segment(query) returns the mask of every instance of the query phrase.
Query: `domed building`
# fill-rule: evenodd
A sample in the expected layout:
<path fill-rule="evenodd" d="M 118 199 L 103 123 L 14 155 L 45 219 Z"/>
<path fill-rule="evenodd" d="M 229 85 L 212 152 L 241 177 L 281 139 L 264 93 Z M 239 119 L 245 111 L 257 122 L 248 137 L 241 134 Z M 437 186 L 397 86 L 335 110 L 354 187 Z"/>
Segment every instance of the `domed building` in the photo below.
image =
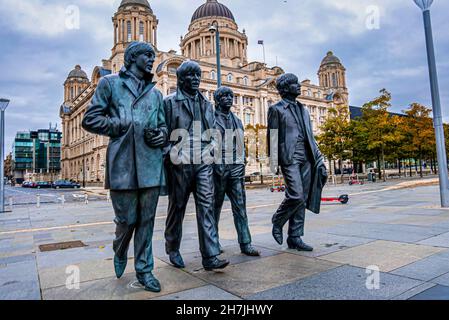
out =
<path fill-rule="evenodd" d="M 180 54 L 173 50 L 166 52 L 158 50 L 157 42 L 158 34 L 158 18 L 147 0 L 122 0 L 112 19 L 113 44 L 110 58 L 102 60 L 102 65 L 94 68 L 90 81 L 85 72 L 78 65 L 71 71 L 64 85 L 64 102 L 60 109 L 63 131 L 62 178 L 102 185 L 104 180 L 105 161 L 108 138 L 93 135 L 86 132 L 81 128 L 82 117 L 91 99 L 100 78 L 108 74 L 117 73 L 124 64 L 124 52 L 128 44 L 133 41 L 145 41 L 150 43 L 156 48 L 155 77 L 158 87 L 165 96 L 175 92 L 177 87 L 176 70 L 182 62 L 190 59 L 199 62 L 203 73 L 201 88 L 202 93 L 212 101 L 214 93 L 217 87 L 216 42 L 215 34 L 210 31 L 211 26 L 218 25 L 220 33 L 221 70 L 222 84 L 232 88 L 235 94 L 235 100 L 233 110 L 249 128 L 248 132 L 257 126 L 266 126 L 268 110 L 271 105 L 280 99 L 276 90 L 275 81 L 284 71 L 280 66 L 267 66 L 264 62 L 252 61 L 248 58 L 249 40 L 245 30 L 240 30 L 234 14 L 229 7 L 217 0 L 207 0 L 193 12 L 186 34 L 180 38 Z M 315 85 L 309 80 L 302 81 L 302 93 L 300 100 L 310 111 L 315 134 L 319 134 L 319 127 L 326 117 L 328 108 L 337 104 L 348 104 L 348 96 L 345 75 L 346 70 L 339 59 L 330 51 L 322 61 L 318 73 L 319 84 Z M 250 151 L 255 144 L 249 143 Z"/>

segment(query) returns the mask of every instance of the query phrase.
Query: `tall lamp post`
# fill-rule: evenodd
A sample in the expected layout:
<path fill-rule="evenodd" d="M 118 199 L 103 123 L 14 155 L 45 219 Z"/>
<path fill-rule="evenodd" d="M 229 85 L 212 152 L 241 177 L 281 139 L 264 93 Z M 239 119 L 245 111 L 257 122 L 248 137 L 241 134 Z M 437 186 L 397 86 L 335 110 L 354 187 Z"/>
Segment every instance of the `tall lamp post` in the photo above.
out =
<path fill-rule="evenodd" d="M 210 27 L 209 30 L 212 34 L 215 34 L 216 41 L 216 45 L 217 75 L 217 87 L 220 88 L 222 84 L 221 73 L 221 62 L 220 57 L 221 59 L 220 39 L 220 35 L 219 26 L 217 21 L 214 21 Z"/>
<path fill-rule="evenodd" d="M 443 121 L 440 99 L 438 79 L 435 56 L 430 11 L 433 0 L 413 0 L 416 4 L 423 12 L 426 41 L 431 89 L 434 124 L 436 138 L 437 154 L 439 170 L 441 204 L 443 208 L 449 208 L 449 183 L 447 163 L 447 159 Z"/>
<path fill-rule="evenodd" d="M 10 101 L 4 98 L 0 99 L 0 213 L 4 213 L 5 211 L 5 201 L 4 194 L 5 196 L 4 183 L 4 147 L 5 125 L 5 113 L 6 109 L 8 106 Z"/>

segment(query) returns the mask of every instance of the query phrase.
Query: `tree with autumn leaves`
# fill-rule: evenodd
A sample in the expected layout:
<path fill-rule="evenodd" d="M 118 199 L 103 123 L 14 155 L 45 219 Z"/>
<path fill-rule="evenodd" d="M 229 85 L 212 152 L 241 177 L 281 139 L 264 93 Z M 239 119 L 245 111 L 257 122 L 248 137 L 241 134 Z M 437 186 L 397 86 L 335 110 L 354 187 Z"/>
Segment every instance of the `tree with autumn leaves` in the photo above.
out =
<path fill-rule="evenodd" d="M 338 106 L 329 109 L 327 121 L 322 125 L 322 134 L 316 138 L 320 146 L 320 149 L 324 156 L 330 161 L 339 161 L 340 165 L 345 160 L 350 158 L 352 154 L 351 151 L 351 127 L 349 109 L 345 106 Z M 330 174 L 333 174 L 331 169 Z"/>
<path fill-rule="evenodd" d="M 341 163 L 345 160 L 350 160 L 355 164 L 362 162 L 377 162 L 379 169 L 379 179 L 385 178 L 386 163 L 396 164 L 399 169 L 399 174 L 402 175 L 401 170 L 407 159 L 411 169 L 411 159 L 414 159 L 415 165 L 421 176 L 424 161 L 430 162 L 431 171 L 436 172 L 436 152 L 435 139 L 432 120 L 430 116 L 432 110 L 417 103 L 412 103 L 407 110 L 404 110 L 404 116 L 396 115 L 389 112 L 391 105 L 391 95 L 386 89 L 382 89 L 379 96 L 363 105 L 361 117 L 350 121 L 349 109 L 346 105 L 330 108 L 328 118 L 321 127 L 322 133 L 317 137 L 322 151 L 328 160 L 332 161 L 337 160 Z M 449 129 L 446 133 L 449 137 Z M 419 171 L 416 163 L 419 163 Z"/>

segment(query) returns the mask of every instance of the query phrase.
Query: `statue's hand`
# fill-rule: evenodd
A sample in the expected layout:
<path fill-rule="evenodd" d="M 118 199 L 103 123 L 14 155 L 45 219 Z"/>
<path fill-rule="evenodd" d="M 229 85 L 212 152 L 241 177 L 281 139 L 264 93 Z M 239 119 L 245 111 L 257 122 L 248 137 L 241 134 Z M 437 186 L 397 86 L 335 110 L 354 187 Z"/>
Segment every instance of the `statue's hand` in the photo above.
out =
<path fill-rule="evenodd" d="M 149 128 L 144 129 L 145 138 L 145 142 L 152 148 L 160 148 L 164 146 L 165 144 L 165 137 L 164 133 L 160 130 L 159 129 L 153 130 Z"/>

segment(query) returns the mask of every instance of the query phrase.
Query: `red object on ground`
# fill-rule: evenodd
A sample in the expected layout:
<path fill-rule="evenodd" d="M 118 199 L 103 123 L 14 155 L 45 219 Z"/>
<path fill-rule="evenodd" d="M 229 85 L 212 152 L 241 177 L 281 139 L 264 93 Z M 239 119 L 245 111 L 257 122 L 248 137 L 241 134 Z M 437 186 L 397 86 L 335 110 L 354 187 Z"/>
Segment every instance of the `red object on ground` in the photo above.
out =
<path fill-rule="evenodd" d="M 338 202 L 342 204 L 347 204 L 349 201 L 349 196 L 347 195 L 343 195 L 337 198 L 322 198 L 322 202 Z"/>

